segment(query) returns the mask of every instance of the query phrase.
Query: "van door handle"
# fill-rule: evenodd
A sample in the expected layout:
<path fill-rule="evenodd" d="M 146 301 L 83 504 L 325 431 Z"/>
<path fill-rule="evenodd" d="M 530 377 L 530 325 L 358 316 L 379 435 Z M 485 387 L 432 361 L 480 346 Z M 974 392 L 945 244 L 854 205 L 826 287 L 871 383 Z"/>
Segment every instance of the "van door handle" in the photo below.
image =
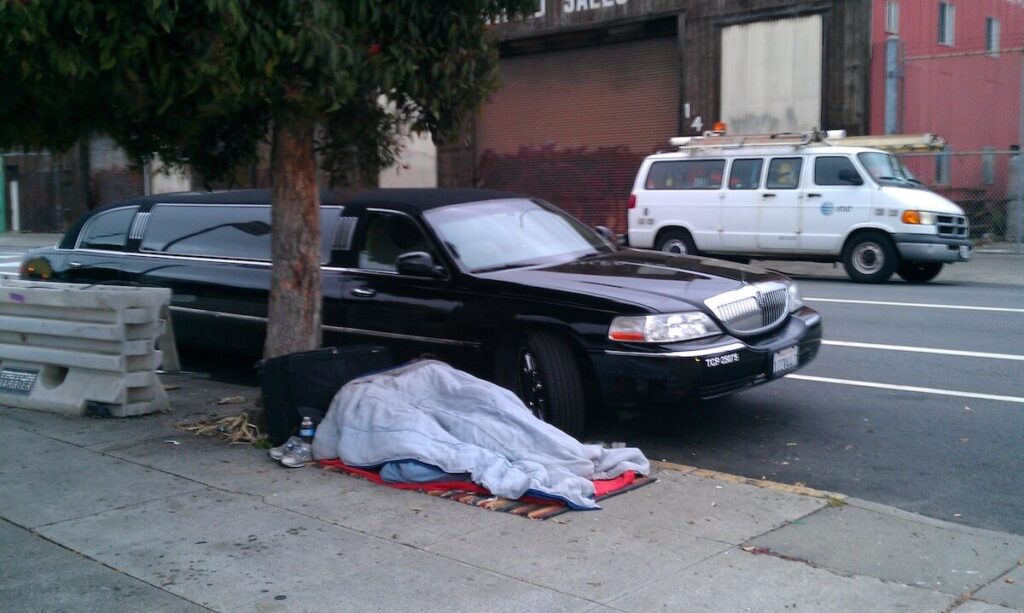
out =
<path fill-rule="evenodd" d="M 362 288 L 356 288 L 352 290 L 352 294 L 362 297 L 372 297 L 376 295 L 376 291 L 372 289 Z"/>
<path fill-rule="evenodd" d="M 80 262 L 75 261 L 72 261 L 68 262 L 68 267 L 71 268 L 79 268 L 83 266 L 84 265 Z"/>
<path fill-rule="evenodd" d="M 772 193 L 765 193 L 761 195 L 763 199 L 771 198 L 775 198 L 776 196 L 776 194 Z"/>
<path fill-rule="evenodd" d="M 808 197 L 806 198 L 816 198 L 821 197 L 822 194 L 818 193 L 809 193 L 805 195 Z"/>

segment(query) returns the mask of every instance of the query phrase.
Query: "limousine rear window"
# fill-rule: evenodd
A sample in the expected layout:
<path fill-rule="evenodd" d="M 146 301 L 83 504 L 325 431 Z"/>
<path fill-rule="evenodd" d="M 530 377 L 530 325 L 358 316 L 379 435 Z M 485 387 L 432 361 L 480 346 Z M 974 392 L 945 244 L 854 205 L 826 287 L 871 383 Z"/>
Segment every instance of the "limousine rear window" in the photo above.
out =
<path fill-rule="evenodd" d="M 112 251 L 123 251 L 127 241 L 130 225 L 138 207 L 124 207 L 101 213 L 92 218 L 84 228 L 77 248 L 86 249 L 94 249 Z"/>
<path fill-rule="evenodd" d="M 140 247 L 141 251 L 180 255 L 266 261 L 271 260 L 271 206 L 262 205 L 159 204 L 153 207 L 148 225 Z M 321 264 L 329 260 L 335 225 L 340 213 L 340 207 L 322 207 L 321 212 Z"/>

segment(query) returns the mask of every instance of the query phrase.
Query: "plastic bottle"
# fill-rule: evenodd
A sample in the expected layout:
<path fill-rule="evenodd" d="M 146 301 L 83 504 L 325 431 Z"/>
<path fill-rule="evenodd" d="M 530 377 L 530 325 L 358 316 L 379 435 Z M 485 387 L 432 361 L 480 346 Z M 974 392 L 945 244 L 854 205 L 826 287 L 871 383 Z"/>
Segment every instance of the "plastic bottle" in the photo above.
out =
<path fill-rule="evenodd" d="M 312 421 L 308 416 L 304 416 L 299 427 L 299 437 L 306 443 L 312 443 L 315 435 L 315 427 Z"/>

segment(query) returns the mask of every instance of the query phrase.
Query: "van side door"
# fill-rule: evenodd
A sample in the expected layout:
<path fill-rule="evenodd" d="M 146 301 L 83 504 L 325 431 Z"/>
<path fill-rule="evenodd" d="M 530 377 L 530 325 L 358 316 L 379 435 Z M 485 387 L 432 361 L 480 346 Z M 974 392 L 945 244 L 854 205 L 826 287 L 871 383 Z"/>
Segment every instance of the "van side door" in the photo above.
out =
<path fill-rule="evenodd" d="M 732 160 L 721 209 L 721 238 L 723 251 L 738 253 L 756 252 L 758 243 L 757 239 L 759 212 L 761 206 L 763 192 L 761 188 L 764 165 L 764 158 L 737 158 Z"/>
<path fill-rule="evenodd" d="M 757 244 L 759 252 L 795 252 L 799 250 L 800 212 L 802 197 L 802 176 L 805 159 L 801 156 L 780 156 L 769 158 L 764 188 L 761 192 L 761 206 L 759 210 Z"/>
<path fill-rule="evenodd" d="M 806 251 L 836 255 L 841 249 L 841 240 L 851 226 L 869 219 L 873 202 L 873 190 L 847 155 L 816 155 L 812 160 L 813 167 L 810 178 L 810 183 L 805 191 L 805 198 L 802 214 L 801 248 Z"/>

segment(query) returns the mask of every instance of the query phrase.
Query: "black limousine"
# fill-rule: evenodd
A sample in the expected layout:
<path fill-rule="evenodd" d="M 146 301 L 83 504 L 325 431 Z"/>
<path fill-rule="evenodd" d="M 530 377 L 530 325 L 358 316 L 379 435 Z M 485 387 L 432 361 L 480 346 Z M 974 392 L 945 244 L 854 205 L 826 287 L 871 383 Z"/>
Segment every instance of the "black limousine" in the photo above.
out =
<path fill-rule="evenodd" d="M 325 191 L 321 199 L 323 317 L 325 345 L 376 340 L 406 357 L 429 353 L 513 390 L 541 417 L 575 436 L 583 432 L 588 406 L 628 409 L 680 406 L 688 397 L 713 398 L 775 379 L 812 361 L 820 347 L 820 315 L 803 304 L 795 283 L 779 274 L 730 262 L 619 247 L 554 206 L 541 200 L 505 192 L 464 189 L 396 189 L 368 191 L 345 199 Z M 170 287 L 175 332 L 180 343 L 259 353 L 265 329 L 270 277 L 270 226 L 269 191 L 251 190 L 214 193 L 162 195 L 128 201 L 88 213 L 53 247 L 29 252 L 21 265 L 22 279 Z"/>

